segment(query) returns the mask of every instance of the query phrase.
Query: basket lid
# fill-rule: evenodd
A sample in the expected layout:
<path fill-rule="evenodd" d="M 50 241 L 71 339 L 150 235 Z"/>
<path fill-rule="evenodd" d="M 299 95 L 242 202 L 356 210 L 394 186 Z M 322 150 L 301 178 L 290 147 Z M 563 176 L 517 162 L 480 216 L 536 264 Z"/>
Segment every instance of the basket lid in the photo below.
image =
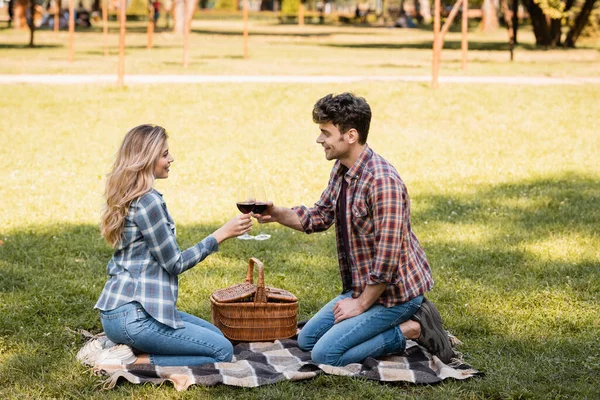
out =
<path fill-rule="evenodd" d="M 265 287 L 265 289 L 267 300 L 275 300 L 281 302 L 296 302 L 298 298 L 291 293 L 285 290 L 277 288 L 271 287 Z"/>
<path fill-rule="evenodd" d="M 297 302 L 297 298 L 291 293 L 282 289 L 271 287 L 265 287 L 264 282 L 264 266 L 262 262 L 255 258 L 250 258 L 248 265 L 248 270 L 246 280 L 242 283 L 237 284 L 223 289 L 218 290 L 212 293 L 212 298 L 218 302 L 223 303 L 228 303 L 248 301 L 252 301 L 256 303 L 266 303 L 270 300 L 276 302 L 285 302 L 290 303 Z M 254 265 L 258 265 L 258 284 L 254 285 L 253 277 Z"/>
<path fill-rule="evenodd" d="M 251 283 L 246 282 L 238 284 L 222 289 L 218 290 L 212 293 L 213 298 L 221 303 L 235 302 L 253 297 L 257 290 L 256 286 Z"/>

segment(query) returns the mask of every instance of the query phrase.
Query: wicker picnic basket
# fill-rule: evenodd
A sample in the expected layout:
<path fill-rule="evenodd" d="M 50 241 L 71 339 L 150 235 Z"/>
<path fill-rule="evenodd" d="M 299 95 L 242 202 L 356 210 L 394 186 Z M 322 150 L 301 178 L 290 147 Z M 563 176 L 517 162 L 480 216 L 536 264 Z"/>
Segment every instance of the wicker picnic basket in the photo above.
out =
<path fill-rule="evenodd" d="M 211 313 L 212 323 L 221 330 L 228 339 L 239 342 L 270 341 L 292 337 L 296 334 L 297 324 L 298 300 L 293 294 L 285 290 L 264 286 L 264 264 L 256 258 L 251 258 L 248 263 L 247 279 L 242 283 L 218 290 L 211 294 Z M 258 285 L 253 284 L 254 264 L 258 270 Z"/>

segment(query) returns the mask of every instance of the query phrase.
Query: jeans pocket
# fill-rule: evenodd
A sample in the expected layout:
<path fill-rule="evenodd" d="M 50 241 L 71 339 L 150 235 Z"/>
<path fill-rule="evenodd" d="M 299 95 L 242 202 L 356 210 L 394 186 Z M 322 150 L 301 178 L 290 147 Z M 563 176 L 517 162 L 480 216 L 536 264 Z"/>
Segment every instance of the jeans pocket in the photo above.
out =
<path fill-rule="evenodd" d="M 101 322 L 105 333 L 108 338 L 115 343 L 122 344 L 132 345 L 133 341 L 129 336 L 126 331 L 125 327 L 127 315 L 127 312 L 123 312 L 119 313 L 109 314 L 107 315 L 101 314 Z"/>
<path fill-rule="evenodd" d="M 151 318 L 144 309 L 140 306 L 128 312 L 125 320 L 124 331 L 133 344 L 138 336 L 147 328 L 145 326 L 150 318 Z"/>
<path fill-rule="evenodd" d="M 148 315 L 141 306 L 136 307 L 128 307 L 124 310 L 120 312 L 113 312 L 101 313 L 101 322 L 106 335 L 112 342 L 134 346 L 135 338 L 143 329 L 143 322 L 149 318 Z"/>

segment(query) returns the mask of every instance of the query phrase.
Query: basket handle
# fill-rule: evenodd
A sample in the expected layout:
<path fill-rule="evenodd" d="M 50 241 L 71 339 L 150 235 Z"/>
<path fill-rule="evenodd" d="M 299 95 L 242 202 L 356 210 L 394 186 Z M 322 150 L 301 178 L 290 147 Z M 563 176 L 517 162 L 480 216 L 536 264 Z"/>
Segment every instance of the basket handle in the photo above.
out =
<path fill-rule="evenodd" d="M 258 284 L 256 285 L 257 289 L 254 302 L 257 303 L 267 303 L 265 288 L 264 283 L 264 264 L 258 259 L 253 257 L 249 259 L 248 266 L 247 276 L 245 281 L 248 283 L 253 284 L 254 265 L 257 265 L 258 273 Z"/>

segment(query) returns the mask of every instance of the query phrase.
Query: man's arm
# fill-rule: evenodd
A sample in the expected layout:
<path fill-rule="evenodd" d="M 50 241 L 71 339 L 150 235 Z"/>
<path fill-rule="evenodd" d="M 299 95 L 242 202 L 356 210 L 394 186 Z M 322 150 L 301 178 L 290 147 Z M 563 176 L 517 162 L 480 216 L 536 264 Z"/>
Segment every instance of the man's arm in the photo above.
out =
<path fill-rule="evenodd" d="M 296 212 L 292 208 L 277 207 L 273 205 L 273 202 L 268 202 L 267 204 L 268 206 L 266 211 L 260 216 L 253 214 L 257 218 L 260 223 L 276 222 L 280 224 L 299 231 L 304 231 L 299 218 Z"/>
<path fill-rule="evenodd" d="M 367 310 L 376 302 L 387 287 L 387 283 L 378 283 L 380 284 L 368 285 L 358 298 L 347 298 L 337 302 L 333 309 L 335 319 L 334 323 L 338 323 L 344 320 L 361 314 Z"/>

